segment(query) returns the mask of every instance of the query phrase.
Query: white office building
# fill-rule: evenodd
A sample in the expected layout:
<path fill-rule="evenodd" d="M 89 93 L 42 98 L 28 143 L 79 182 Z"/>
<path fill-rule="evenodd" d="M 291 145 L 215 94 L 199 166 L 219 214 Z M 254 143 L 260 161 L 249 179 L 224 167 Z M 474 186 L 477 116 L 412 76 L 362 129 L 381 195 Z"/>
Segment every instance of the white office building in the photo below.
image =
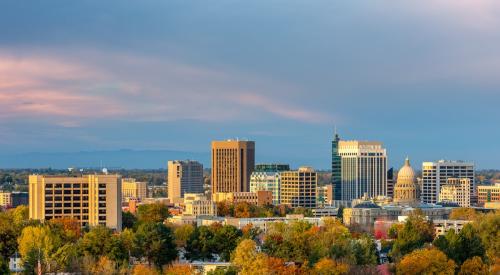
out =
<path fill-rule="evenodd" d="M 439 195 L 441 190 L 441 186 L 446 185 L 449 178 L 466 178 L 470 179 L 470 185 L 469 189 L 471 198 L 476 196 L 474 164 L 469 162 L 440 160 L 436 162 L 423 162 L 422 167 L 422 180 L 421 201 L 425 203 L 437 203 L 439 199 Z"/>
<path fill-rule="evenodd" d="M 382 147 L 382 142 L 358 141 L 339 141 L 338 148 L 338 153 L 341 158 L 341 201 L 349 201 L 360 198 L 366 194 L 368 197 L 387 196 L 387 158 L 386 149 Z"/>

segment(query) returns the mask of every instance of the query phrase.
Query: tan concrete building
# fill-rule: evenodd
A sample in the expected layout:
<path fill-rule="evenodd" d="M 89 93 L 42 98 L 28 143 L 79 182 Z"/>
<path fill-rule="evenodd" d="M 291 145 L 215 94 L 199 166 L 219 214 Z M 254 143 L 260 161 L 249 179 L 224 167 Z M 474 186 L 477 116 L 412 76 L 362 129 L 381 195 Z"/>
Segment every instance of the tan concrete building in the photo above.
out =
<path fill-rule="evenodd" d="M 217 216 L 217 207 L 215 202 L 207 198 L 204 194 L 186 193 L 184 196 L 184 200 L 185 210 L 182 215 L 206 216 Z"/>
<path fill-rule="evenodd" d="M 316 208 L 317 174 L 312 167 L 301 167 L 296 171 L 289 171 L 281 172 L 281 189 L 280 191 L 281 203 L 293 207 Z"/>
<path fill-rule="evenodd" d="M 454 202 L 458 203 L 462 207 L 470 207 L 471 203 L 470 192 L 470 178 L 448 178 L 446 184 L 441 187 L 439 195 L 439 202 Z"/>
<path fill-rule="evenodd" d="M 179 203 L 183 201 L 184 195 L 186 193 L 204 193 L 203 185 L 204 181 L 203 176 L 203 165 L 197 161 L 193 161 L 189 160 L 183 161 L 173 160 L 175 161 L 168 161 L 168 168 L 167 166 L 168 173 L 167 182 L 168 188 L 167 186 L 168 197 L 172 203 Z"/>
<path fill-rule="evenodd" d="M 12 204 L 12 197 L 11 192 L 8 192 L 0 191 L 0 207 L 2 207 L 6 208 L 11 206 Z"/>
<path fill-rule="evenodd" d="M 121 176 L 117 175 L 97 175 L 67 176 L 57 176 L 29 175 L 29 219 L 48 220 L 55 218 L 70 217 L 79 220 L 82 226 L 93 226 L 102 225 L 121 231 L 122 216 L 121 201 Z"/>
<path fill-rule="evenodd" d="M 422 162 L 422 184 L 421 201 L 425 203 L 438 203 L 441 186 L 446 185 L 448 178 L 470 178 L 470 194 L 471 198 L 477 195 L 475 188 L 475 177 L 474 164 L 472 163 L 460 161 L 454 161 L 440 160 L 436 162 Z"/>
<path fill-rule="evenodd" d="M 250 188 L 250 176 L 254 170 L 255 160 L 255 143 L 252 141 L 226 140 L 228 141 L 212 141 L 212 178 L 212 194 L 220 192 L 248 192 Z"/>
<path fill-rule="evenodd" d="M 482 204 L 500 202 L 500 183 L 496 183 L 495 185 L 484 185 L 478 186 L 478 200 L 479 204 L 484 205 Z"/>
<path fill-rule="evenodd" d="M 121 188 L 122 192 L 122 202 L 127 202 L 131 199 L 137 199 L 141 201 L 147 197 L 147 183 L 145 182 L 137 182 L 135 179 L 131 178 L 126 178 L 122 179 L 122 184 Z"/>
<path fill-rule="evenodd" d="M 271 205 L 273 201 L 272 191 L 261 190 L 254 192 L 241 192 L 227 193 L 219 192 L 212 195 L 212 200 L 215 202 L 219 202 L 226 201 L 232 203 L 246 202 L 253 205 L 263 206 L 266 205 Z"/>

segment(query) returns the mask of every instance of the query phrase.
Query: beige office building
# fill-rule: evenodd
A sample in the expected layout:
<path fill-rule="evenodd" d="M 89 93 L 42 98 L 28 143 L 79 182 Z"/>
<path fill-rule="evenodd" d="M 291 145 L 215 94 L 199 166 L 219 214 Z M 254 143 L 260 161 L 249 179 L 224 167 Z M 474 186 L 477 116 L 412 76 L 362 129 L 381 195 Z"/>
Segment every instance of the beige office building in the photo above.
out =
<path fill-rule="evenodd" d="M 484 185 L 478 186 L 478 201 L 480 205 L 483 205 L 489 203 L 499 203 L 500 201 L 500 183 L 496 183 L 495 185 Z"/>
<path fill-rule="evenodd" d="M 55 218 L 70 217 L 79 220 L 82 226 L 93 226 L 102 225 L 121 231 L 122 216 L 121 201 L 121 176 L 117 175 L 87 175 L 70 177 L 66 176 L 57 176 L 29 175 L 29 215 L 30 219 L 43 220 L 49 220 Z"/>
<path fill-rule="evenodd" d="M 441 186 L 439 196 L 439 201 L 444 202 L 453 202 L 458 203 L 462 207 L 470 207 L 471 203 L 470 198 L 470 178 L 448 178 L 445 185 Z"/>
<path fill-rule="evenodd" d="M 471 198 L 476 195 L 475 188 L 475 176 L 474 165 L 475 164 L 461 161 L 451 161 L 442 160 L 435 162 L 423 162 L 422 167 L 422 184 L 421 201 L 425 203 L 437 203 L 439 198 L 440 190 L 442 186 L 446 185 L 448 178 L 470 178 L 470 196 Z"/>
<path fill-rule="evenodd" d="M 12 197 L 11 192 L 6 192 L 0 191 L 0 207 L 2 207 L 6 208 L 11 206 L 12 204 Z"/>
<path fill-rule="evenodd" d="M 317 173 L 310 167 L 301 167 L 296 171 L 289 171 L 281 172 L 281 186 L 280 193 L 281 203 L 293 207 L 299 207 L 314 208 L 316 207 L 317 177 Z"/>
<path fill-rule="evenodd" d="M 378 196 L 387 196 L 387 156 L 386 151 L 381 142 L 367 141 L 338 141 L 338 154 L 341 158 L 341 200 L 345 201 L 349 201 L 360 198 L 366 194 L 369 198 L 374 198 Z"/>
<path fill-rule="evenodd" d="M 196 161 L 187 160 L 185 161 L 173 160 L 175 161 L 168 161 L 168 165 L 167 170 L 168 170 L 167 185 L 168 197 L 171 203 L 179 203 L 183 201 L 184 195 L 186 193 L 204 193 L 203 185 L 204 181 L 203 176 L 203 165 Z"/>
<path fill-rule="evenodd" d="M 135 179 L 131 178 L 123 178 L 122 181 L 121 190 L 122 188 L 122 202 L 127 202 L 131 199 L 137 199 L 140 201 L 144 200 L 147 196 L 147 183 L 145 182 L 137 182 Z"/>
<path fill-rule="evenodd" d="M 184 198 L 185 212 L 184 210 L 183 215 L 206 216 L 217 216 L 217 206 L 215 202 L 207 198 L 205 194 L 185 193 Z"/>
<path fill-rule="evenodd" d="M 248 192 L 250 188 L 250 176 L 254 170 L 255 160 L 255 143 L 252 141 L 226 140 L 228 141 L 212 141 L 212 194 L 220 192 Z"/>

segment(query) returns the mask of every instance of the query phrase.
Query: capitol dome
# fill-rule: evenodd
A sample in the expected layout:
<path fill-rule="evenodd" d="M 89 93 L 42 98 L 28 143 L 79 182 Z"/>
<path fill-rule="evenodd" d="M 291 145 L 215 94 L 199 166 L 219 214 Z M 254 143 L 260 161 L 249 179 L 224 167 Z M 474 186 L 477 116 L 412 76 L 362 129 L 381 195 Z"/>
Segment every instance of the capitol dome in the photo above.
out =
<path fill-rule="evenodd" d="M 411 166 L 408 158 L 406 158 L 405 163 L 398 173 L 397 182 L 394 188 L 394 202 L 399 203 L 413 204 L 418 202 L 419 194 L 419 189 L 416 183 L 415 178 L 415 173 Z"/>
<path fill-rule="evenodd" d="M 399 170 L 397 178 L 397 182 L 400 183 L 412 183 L 412 185 L 415 181 L 415 174 L 413 169 L 410 165 L 409 159 L 407 158 L 406 157 L 404 166 Z"/>

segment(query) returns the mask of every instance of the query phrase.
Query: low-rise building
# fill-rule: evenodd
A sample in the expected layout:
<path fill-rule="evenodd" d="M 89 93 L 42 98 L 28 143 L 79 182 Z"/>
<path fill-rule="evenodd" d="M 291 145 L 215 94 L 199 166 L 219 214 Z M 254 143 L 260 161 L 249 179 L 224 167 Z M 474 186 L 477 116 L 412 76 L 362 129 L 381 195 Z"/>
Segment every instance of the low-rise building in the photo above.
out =
<path fill-rule="evenodd" d="M 224 193 L 218 192 L 220 193 L 214 193 L 212 198 L 214 202 L 221 202 L 226 201 L 234 204 L 242 202 L 246 202 L 253 205 L 263 206 L 266 205 L 271 205 L 273 201 L 272 191 L 260 190 L 262 191 L 250 192 L 242 192 Z"/>
<path fill-rule="evenodd" d="M 448 178 L 445 185 L 441 186 L 439 196 L 439 201 L 446 202 L 453 202 L 458 203 L 462 207 L 470 207 L 471 203 L 471 198 L 470 185 L 471 183 L 469 178 Z"/>
<path fill-rule="evenodd" d="M 488 203 L 500 202 L 500 183 L 495 183 L 495 185 L 484 185 L 478 186 L 478 203 L 481 205 Z"/>
<path fill-rule="evenodd" d="M 217 208 L 216 203 L 211 200 L 207 199 L 208 198 L 204 194 L 184 193 L 184 200 L 185 210 L 183 213 L 184 215 L 205 216 L 203 215 L 210 216 L 217 216 Z"/>
<path fill-rule="evenodd" d="M 436 237 L 438 236 L 445 235 L 449 230 L 454 229 L 455 233 L 459 233 L 465 225 L 472 222 L 473 221 L 465 220 L 449 220 L 447 219 L 441 220 L 437 219 L 439 220 L 433 220 L 434 227 L 435 229 Z"/>

